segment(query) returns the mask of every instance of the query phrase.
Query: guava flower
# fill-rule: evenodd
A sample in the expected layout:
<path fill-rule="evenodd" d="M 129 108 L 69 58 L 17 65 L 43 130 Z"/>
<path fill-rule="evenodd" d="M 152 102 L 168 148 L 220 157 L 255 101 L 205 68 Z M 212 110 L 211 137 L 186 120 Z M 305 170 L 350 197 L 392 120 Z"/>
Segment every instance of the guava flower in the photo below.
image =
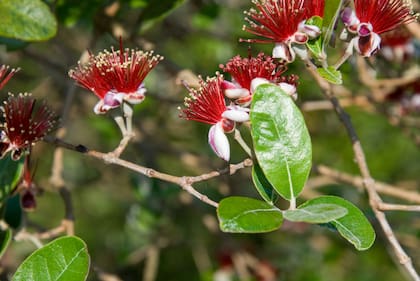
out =
<path fill-rule="evenodd" d="M 164 58 L 158 55 L 153 55 L 153 51 L 149 52 L 144 52 L 139 50 L 127 49 L 123 50 L 122 44 L 120 44 L 120 49 L 115 51 L 112 47 L 110 51 L 105 50 L 97 55 L 90 54 L 88 62 L 83 65 L 79 62 L 77 67 L 69 71 L 69 76 L 85 88 L 93 92 L 100 100 L 93 109 L 96 114 L 106 113 L 110 109 L 118 107 L 125 101 L 134 104 L 138 104 L 144 100 L 146 91 L 143 82 L 147 74 Z"/>
<path fill-rule="evenodd" d="M 314 16 L 318 16 L 323 17 L 325 0 L 253 0 L 256 9 L 251 9 L 246 13 L 247 17 L 244 19 L 248 22 L 249 26 L 244 26 L 243 30 L 264 38 L 265 39 L 252 39 L 240 40 L 251 43 L 276 43 L 273 52 L 273 57 L 283 59 L 289 62 L 293 61 L 295 57 L 295 53 L 292 47 L 292 43 L 301 44 L 305 44 L 309 39 L 313 39 L 320 35 L 321 31 L 317 26 L 305 24 L 305 21 Z"/>
<path fill-rule="evenodd" d="M 230 157 L 230 149 L 228 140 L 225 134 L 233 131 L 237 122 L 244 122 L 249 120 L 249 110 L 235 105 L 227 106 L 226 103 L 222 86 L 224 80 L 222 75 L 217 74 L 217 76 L 212 78 L 207 78 L 205 82 L 201 77 L 199 81 L 200 85 L 200 89 L 194 89 L 187 86 L 189 93 L 189 97 L 186 97 L 184 102 L 185 108 L 180 109 L 180 117 L 189 120 L 193 120 L 212 125 L 209 131 L 208 137 L 208 141 L 211 147 L 217 156 L 229 162 Z"/>
<path fill-rule="evenodd" d="M 412 35 L 407 29 L 402 26 L 398 28 L 385 33 L 381 37 L 381 45 L 380 54 L 386 59 L 390 61 L 402 62 L 407 60 L 415 54 L 415 48 Z"/>
<path fill-rule="evenodd" d="M 46 104 L 45 102 L 38 104 L 29 94 L 25 93 L 17 96 L 10 95 L 7 101 L 4 102 L 4 106 L 1 108 L 3 112 L 4 123 L 0 124 L 0 158 L 5 157 L 3 156 L 11 150 L 11 156 L 13 160 L 18 160 L 25 152 L 30 151 L 31 146 L 48 134 L 53 129 L 56 119 L 55 115 Z"/>
<path fill-rule="evenodd" d="M 0 68 L 0 88 L 1 90 L 4 86 L 17 71 L 19 71 L 19 68 L 10 70 L 9 66 L 3 65 Z"/>
<path fill-rule="evenodd" d="M 235 100 L 235 103 L 244 106 L 249 105 L 252 99 L 252 95 L 253 91 L 252 86 L 252 81 L 256 78 L 262 78 L 281 87 L 292 95 L 296 92 L 297 75 L 291 80 L 289 77 L 281 76 L 286 69 L 285 65 L 274 60 L 272 57 L 268 56 L 261 52 L 255 57 L 242 58 L 238 55 L 229 60 L 225 65 L 220 64 L 220 68 L 225 72 L 229 73 L 232 78 L 232 82 L 227 81 L 223 81 L 222 86 L 225 90 L 224 92 L 227 97 Z"/>
<path fill-rule="evenodd" d="M 354 11 L 347 7 L 342 12 L 341 17 L 345 25 L 350 32 L 357 35 L 351 42 L 358 53 L 363 56 L 368 57 L 375 53 L 380 48 L 381 38 L 379 35 L 385 32 L 395 29 L 402 24 L 410 22 L 414 20 L 415 16 L 411 14 L 412 10 L 411 9 L 410 1 L 402 0 L 379 0 L 375 1 L 367 0 L 354 0 L 355 11 Z"/>

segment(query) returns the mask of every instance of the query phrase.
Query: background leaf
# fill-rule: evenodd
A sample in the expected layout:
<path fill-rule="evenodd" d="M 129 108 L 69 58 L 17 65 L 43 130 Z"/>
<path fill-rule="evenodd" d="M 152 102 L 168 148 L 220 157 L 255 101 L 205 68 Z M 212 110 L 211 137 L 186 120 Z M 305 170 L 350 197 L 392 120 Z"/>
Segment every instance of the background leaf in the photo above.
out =
<path fill-rule="evenodd" d="M 4 202 L 4 201 L 9 195 L 12 190 L 18 183 L 22 175 L 23 171 L 23 167 L 24 157 L 23 157 L 18 161 L 14 161 L 8 156 L 7 156 L 0 160 L 0 207 Z"/>
<path fill-rule="evenodd" d="M 48 6 L 40 0 L 2 0 L 0 3 L 0 36 L 28 41 L 39 41 L 46 40 L 54 36 L 57 30 L 57 25 L 55 17 L 50 11 Z"/>
<path fill-rule="evenodd" d="M 290 96 L 284 93 L 278 86 L 271 84 L 265 84 L 258 87 L 256 91 L 253 95 L 253 99 L 251 107 L 251 129 L 255 152 L 258 162 L 266 177 L 278 193 L 284 198 L 289 200 L 297 196 L 302 190 L 309 174 L 311 167 L 312 151 L 310 137 L 302 115 L 300 111 L 294 103 Z"/>
<path fill-rule="evenodd" d="M 38 281 L 42 280 L 63 281 L 77 281 L 86 280 L 88 272 L 90 260 L 85 243 L 79 238 L 72 236 L 59 238 L 32 253 L 19 267 L 13 277 L 12 281 Z"/>
<path fill-rule="evenodd" d="M 255 163 L 252 168 L 252 177 L 254 185 L 257 190 L 264 200 L 269 203 L 273 205 L 276 201 L 278 198 L 278 196 L 270 182 L 267 180 L 261 168 L 258 163 Z"/>
<path fill-rule="evenodd" d="M 11 229 L 7 229 L 5 230 L 1 230 L 0 233 L 0 258 L 3 256 L 9 245 L 11 241 L 12 237 L 12 231 Z"/>
<path fill-rule="evenodd" d="M 340 218 L 334 220 L 330 222 L 333 226 L 335 226 L 340 234 L 347 240 L 354 245 L 356 249 L 360 251 L 369 249 L 372 245 L 375 239 L 375 233 L 370 223 L 364 215 L 358 208 L 348 201 L 342 198 L 334 196 L 323 196 L 314 199 L 305 204 L 301 205 L 304 207 L 308 204 L 312 205 L 315 204 L 335 204 L 343 207 L 347 209 L 348 213 L 344 216 Z"/>
<path fill-rule="evenodd" d="M 342 4 L 342 0 L 327 0 L 329 1 L 325 1 L 324 13 L 322 27 L 323 41 L 322 48 L 323 52 L 325 52 L 325 48 L 329 43 L 331 39 L 332 35 L 334 31 L 335 24 L 337 20 L 340 10 Z"/>
<path fill-rule="evenodd" d="M 342 80 L 342 76 L 341 72 L 335 69 L 334 67 L 330 66 L 326 68 L 318 68 L 317 70 L 320 75 L 329 82 L 335 84 L 339 85 L 343 83 Z"/>
<path fill-rule="evenodd" d="M 267 232 L 275 230 L 281 226 L 283 219 L 281 211 L 277 208 L 265 202 L 250 198 L 244 197 L 229 197 L 222 200 L 219 204 L 217 211 L 221 230 L 225 232 L 244 233 L 252 233 Z"/>
<path fill-rule="evenodd" d="M 326 223 L 344 216 L 348 213 L 347 209 L 338 205 L 329 203 L 324 203 L 314 202 L 311 200 L 306 202 L 297 209 L 284 211 L 283 214 L 284 218 L 290 221 L 298 222 L 317 223 Z"/>

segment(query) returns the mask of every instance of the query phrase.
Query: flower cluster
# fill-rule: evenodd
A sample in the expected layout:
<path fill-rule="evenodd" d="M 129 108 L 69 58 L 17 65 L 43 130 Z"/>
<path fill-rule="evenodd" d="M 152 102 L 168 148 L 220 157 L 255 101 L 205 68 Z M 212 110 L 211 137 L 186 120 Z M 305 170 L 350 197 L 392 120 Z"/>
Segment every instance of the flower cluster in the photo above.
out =
<path fill-rule="evenodd" d="M 221 74 L 217 73 L 216 77 L 206 79 L 206 81 L 200 78 L 200 89 L 193 89 L 187 86 L 189 93 L 189 97 L 186 97 L 184 103 L 185 107 L 181 109 L 180 117 L 189 120 L 193 120 L 212 125 L 209 131 L 208 141 L 215 154 L 226 161 L 230 160 L 230 149 L 228 140 L 225 134 L 233 131 L 237 123 L 245 122 L 249 120 L 249 106 L 252 98 L 252 94 L 258 85 L 262 83 L 274 83 L 278 85 L 286 92 L 292 96 L 296 93 L 297 76 L 285 77 L 280 76 L 286 70 L 282 64 L 277 63 L 270 57 L 261 53 L 256 57 L 242 58 L 238 55 L 228 61 L 226 65 L 219 65 L 223 70 L 231 75 L 232 81 L 225 80 Z M 226 104 L 225 96 L 231 100 L 229 105 Z"/>
<path fill-rule="evenodd" d="M 341 14 L 341 17 L 348 31 L 356 35 L 351 42 L 357 52 L 363 56 L 368 57 L 377 52 L 380 47 L 381 39 L 380 34 L 394 29 L 404 23 L 408 23 L 416 18 L 412 13 L 410 1 L 402 0 L 380 0 L 376 1 L 366 0 L 354 0 L 354 12 L 350 7 L 345 8 Z"/>
<path fill-rule="evenodd" d="M 4 106 L 2 107 L 4 122 L 0 124 L 0 158 L 10 151 L 12 159 L 17 160 L 26 152 L 30 150 L 31 146 L 44 137 L 53 129 L 56 119 L 55 115 L 45 103 L 37 104 L 35 99 L 30 96 L 31 95 L 26 93 L 16 96 L 10 95 L 7 101 L 4 102 Z"/>
<path fill-rule="evenodd" d="M 413 38 L 411 34 L 405 27 L 400 27 L 396 29 L 385 33 L 381 37 L 381 45 L 380 54 L 386 59 L 390 61 L 401 62 L 407 61 L 410 58 L 415 54 L 415 48 Z"/>
<path fill-rule="evenodd" d="M 245 19 L 250 26 L 244 26 L 243 30 L 264 38 L 265 39 L 247 39 L 241 41 L 261 43 L 276 43 L 273 52 L 273 57 L 283 59 L 288 62 L 292 62 L 295 58 L 295 52 L 292 47 L 292 44 L 304 44 L 310 39 L 316 38 L 320 35 L 321 31 L 317 26 L 306 24 L 306 20 L 314 16 L 323 17 L 325 0 L 253 0 L 256 9 L 253 8 L 248 11 Z"/>
<path fill-rule="evenodd" d="M 85 88 L 93 92 L 100 100 L 93 109 L 96 114 L 106 113 L 110 109 L 118 107 L 125 101 L 134 104 L 138 104 L 144 100 L 146 91 L 143 82 L 147 74 L 164 58 L 158 55 L 153 55 L 153 52 L 145 52 L 138 50 L 128 49 L 124 49 L 120 43 L 120 50 L 111 49 L 111 51 L 104 50 L 97 55 L 90 54 L 87 64 L 79 63 L 77 67 L 69 71 L 69 76 Z"/>

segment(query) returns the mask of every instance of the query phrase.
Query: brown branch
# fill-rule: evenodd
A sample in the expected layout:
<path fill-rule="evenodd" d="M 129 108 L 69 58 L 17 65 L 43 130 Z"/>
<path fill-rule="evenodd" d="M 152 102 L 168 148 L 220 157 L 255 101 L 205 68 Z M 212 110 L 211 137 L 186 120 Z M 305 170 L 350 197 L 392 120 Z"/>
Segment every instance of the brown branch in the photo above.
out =
<path fill-rule="evenodd" d="M 380 203 L 379 205 L 379 209 L 383 211 L 407 211 L 420 212 L 420 205 L 408 205 L 394 204 L 384 203 Z"/>
<path fill-rule="evenodd" d="M 115 156 L 113 153 L 104 153 L 94 150 L 90 150 L 86 147 L 82 145 L 72 145 L 54 137 L 45 137 L 44 141 L 55 145 L 67 149 L 88 155 L 88 156 L 102 160 L 106 163 L 120 166 L 136 172 L 151 178 L 155 178 L 178 185 L 184 190 L 191 194 L 195 197 L 207 204 L 217 208 L 218 207 L 218 203 L 210 199 L 206 195 L 199 193 L 192 185 L 192 184 L 203 181 L 225 174 L 232 174 L 241 169 L 252 165 L 252 160 L 248 158 L 237 164 L 231 164 L 228 169 L 226 169 L 219 171 L 213 171 L 209 173 L 198 176 L 176 176 L 160 172 L 150 168 L 139 165 Z"/>
<path fill-rule="evenodd" d="M 346 113 L 333 93 L 331 85 L 318 74 L 316 67 L 311 61 L 306 61 L 305 66 L 318 83 L 326 97 L 333 105 L 338 117 L 344 126 L 351 141 L 355 159 L 362 177 L 364 185 L 368 195 L 370 205 L 387 239 L 391 245 L 394 252 L 398 258 L 400 263 L 413 280 L 420 281 L 420 278 L 413 265 L 411 258 L 406 253 L 400 244 L 395 235 L 384 213 L 379 208 L 379 204 L 383 203 L 375 188 L 375 183 L 371 175 L 366 161 L 364 152 L 354 127 L 351 121 L 350 116 Z"/>
<path fill-rule="evenodd" d="M 413 191 L 406 190 L 401 187 L 395 186 L 388 184 L 380 182 L 375 182 L 375 187 L 376 191 L 382 194 L 405 200 L 409 202 L 420 204 L 420 193 Z M 320 174 L 328 177 L 336 181 L 346 183 L 356 187 L 362 188 L 364 187 L 363 178 L 346 173 L 338 171 L 324 165 L 318 165 L 314 167 L 315 171 Z"/>

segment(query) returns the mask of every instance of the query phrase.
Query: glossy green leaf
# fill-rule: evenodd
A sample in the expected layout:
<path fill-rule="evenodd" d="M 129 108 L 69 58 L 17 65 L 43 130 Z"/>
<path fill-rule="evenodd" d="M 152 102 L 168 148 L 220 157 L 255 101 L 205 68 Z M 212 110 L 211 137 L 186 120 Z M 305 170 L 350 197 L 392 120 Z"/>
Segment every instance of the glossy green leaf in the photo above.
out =
<path fill-rule="evenodd" d="M 281 226 L 283 219 L 281 211 L 277 208 L 265 202 L 250 198 L 244 197 L 229 197 L 222 200 L 219 204 L 217 212 L 221 230 L 225 232 L 240 233 L 257 233 L 273 231 L 277 229 Z"/>
<path fill-rule="evenodd" d="M 46 4 L 40 0 L 0 0 L 0 36 L 28 41 L 39 41 L 46 40 L 52 37 L 56 34 L 57 28 L 56 20 Z"/>
<path fill-rule="evenodd" d="M 38 281 L 42 280 L 65 281 L 81 281 L 86 280 L 89 269 L 90 259 L 87 250 L 86 244 L 79 238 L 72 236 L 68 236 L 59 238 L 32 253 L 19 267 L 12 279 L 12 281 Z"/>
<path fill-rule="evenodd" d="M 11 229 L 7 229 L 5 230 L 1 230 L 0 233 L 0 258 L 1 258 L 7 249 L 11 241 L 12 237 L 12 231 Z"/>
<path fill-rule="evenodd" d="M 313 205 L 316 204 L 334 204 L 346 208 L 348 213 L 344 216 L 340 218 L 329 221 L 338 231 L 344 238 L 354 245 L 356 249 L 360 251 L 369 249 L 374 242 L 375 238 L 375 233 L 370 223 L 364 215 L 358 208 L 348 201 L 339 197 L 333 196 L 323 196 L 309 201 L 309 204 Z M 301 206 L 303 207 L 307 206 L 306 203 Z"/>
<path fill-rule="evenodd" d="M 277 200 L 278 196 L 270 182 L 267 180 L 261 168 L 258 163 L 255 163 L 252 168 L 252 177 L 254 185 L 258 192 L 262 197 L 265 201 L 273 205 Z"/>
<path fill-rule="evenodd" d="M 335 24 L 337 20 L 341 7 L 343 1 L 341 0 L 329 0 L 325 2 L 323 21 L 322 27 L 323 41 L 323 52 L 325 52 L 325 48 L 330 42 L 332 35 L 334 31 Z"/>
<path fill-rule="evenodd" d="M 342 217 L 348 213 L 347 209 L 339 205 L 328 203 L 321 203 L 313 202 L 310 200 L 298 208 L 293 210 L 287 210 L 283 212 L 284 218 L 290 221 L 298 222 L 317 223 L 326 223 Z"/>
<path fill-rule="evenodd" d="M 0 206 L 1 206 L 12 190 L 17 184 L 21 178 L 23 171 L 23 164 L 24 160 L 23 157 L 18 161 L 12 161 L 8 154 L 2 159 L 0 159 Z"/>
<path fill-rule="evenodd" d="M 307 179 L 311 168 L 312 150 L 310 137 L 303 117 L 301 113 L 290 96 L 283 92 L 278 86 L 271 84 L 264 84 L 259 86 L 253 95 L 250 117 L 251 121 L 251 129 L 255 152 L 258 162 L 266 177 L 278 193 L 285 199 L 290 200 L 298 196 L 302 190 Z"/>
<path fill-rule="evenodd" d="M 329 82 L 334 84 L 338 84 L 338 85 L 342 84 L 342 76 L 341 72 L 335 69 L 334 67 L 330 66 L 326 68 L 318 68 L 317 70 L 320 75 Z"/>
<path fill-rule="evenodd" d="M 22 224 L 23 212 L 22 207 L 20 201 L 20 194 L 19 194 L 9 197 L 5 200 L 4 205 L 3 218 L 7 225 L 13 229 L 18 229 L 21 225 Z"/>

